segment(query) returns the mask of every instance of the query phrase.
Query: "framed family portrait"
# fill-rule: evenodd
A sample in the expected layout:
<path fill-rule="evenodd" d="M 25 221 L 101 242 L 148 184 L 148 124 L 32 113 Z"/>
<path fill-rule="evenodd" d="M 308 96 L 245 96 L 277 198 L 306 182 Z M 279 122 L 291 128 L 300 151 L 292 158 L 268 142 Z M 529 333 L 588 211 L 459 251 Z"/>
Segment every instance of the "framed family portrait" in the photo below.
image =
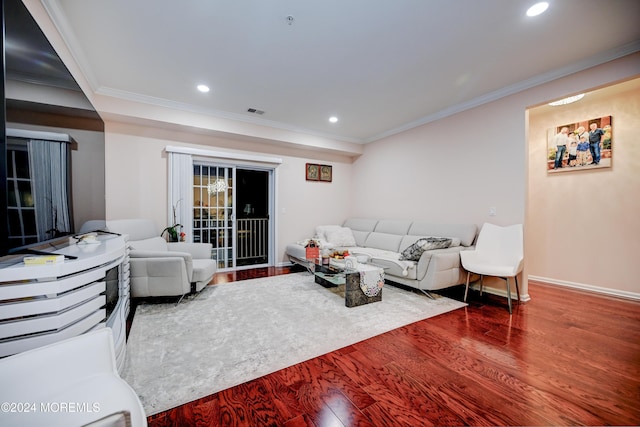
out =
<path fill-rule="evenodd" d="M 306 165 L 306 180 L 314 181 L 318 181 L 319 180 L 320 170 L 320 166 L 316 164 L 312 164 L 308 163 Z"/>
<path fill-rule="evenodd" d="M 565 123 L 548 130 L 547 173 L 560 173 L 572 171 L 598 169 L 612 167 L 613 129 L 612 116 L 605 116 L 583 120 L 573 123 Z"/>

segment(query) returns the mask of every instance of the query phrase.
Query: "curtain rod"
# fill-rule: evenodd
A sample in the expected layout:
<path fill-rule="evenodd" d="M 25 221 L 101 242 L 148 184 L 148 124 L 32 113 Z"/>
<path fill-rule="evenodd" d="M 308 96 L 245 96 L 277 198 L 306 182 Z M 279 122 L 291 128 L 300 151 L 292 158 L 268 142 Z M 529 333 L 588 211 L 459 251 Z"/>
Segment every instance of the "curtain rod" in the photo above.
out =
<path fill-rule="evenodd" d="M 70 135 L 66 134 L 50 132 L 29 130 L 8 128 L 6 130 L 6 136 L 10 137 L 28 139 L 44 140 L 49 141 L 64 142 L 68 143 L 75 144 L 76 142 Z"/>

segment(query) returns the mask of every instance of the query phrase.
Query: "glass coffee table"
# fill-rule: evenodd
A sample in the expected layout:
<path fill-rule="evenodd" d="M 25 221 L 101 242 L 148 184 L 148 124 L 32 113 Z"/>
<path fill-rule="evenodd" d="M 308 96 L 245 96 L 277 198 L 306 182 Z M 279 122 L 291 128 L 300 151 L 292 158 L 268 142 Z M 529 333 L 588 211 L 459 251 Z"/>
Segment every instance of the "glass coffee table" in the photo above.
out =
<path fill-rule="evenodd" d="M 346 307 L 354 307 L 380 301 L 382 300 L 382 286 L 384 283 L 384 269 L 372 265 L 360 264 L 357 269 L 351 268 L 346 268 L 342 266 L 322 264 L 319 259 L 307 259 L 309 271 L 314 275 L 315 282 L 329 289 L 333 292 L 340 295 L 344 295 Z M 367 287 L 363 282 L 369 282 Z"/>

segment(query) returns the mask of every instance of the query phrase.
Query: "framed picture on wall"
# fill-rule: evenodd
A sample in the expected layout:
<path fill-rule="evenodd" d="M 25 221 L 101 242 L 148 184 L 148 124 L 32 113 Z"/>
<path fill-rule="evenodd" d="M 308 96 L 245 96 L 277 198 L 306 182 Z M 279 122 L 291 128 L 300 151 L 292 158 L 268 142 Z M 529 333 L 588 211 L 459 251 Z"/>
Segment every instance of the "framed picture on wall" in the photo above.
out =
<path fill-rule="evenodd" d="M 612 115 L 559 125 L 548 131 L 547 173 L 557 173 L 581 170 L 587 170 L 611 167 L 613 142 L 612 135 Z"/>
<path fill-rule="evenodd" d="M 328 165 L 320 165 L 320 181 L 331 182 L 332 180 L 332 166 Z"/>
<path fill-rule="evenodd" d="M 320 165 L 316 164 L 307 163 L 306 166 L 306 180 L 314 181 L 318 181 L 320 176 Z"/>

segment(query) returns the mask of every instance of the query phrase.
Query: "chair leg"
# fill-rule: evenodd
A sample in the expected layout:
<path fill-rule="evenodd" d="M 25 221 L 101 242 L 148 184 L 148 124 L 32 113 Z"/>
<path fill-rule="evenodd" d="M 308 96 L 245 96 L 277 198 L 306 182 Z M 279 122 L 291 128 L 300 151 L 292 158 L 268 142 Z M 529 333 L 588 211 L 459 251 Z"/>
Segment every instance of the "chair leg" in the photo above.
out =
<path fill-rule="evenodd" d="M 484 275 L 481 275 L 480 284 L 480 296 L 482 296 L 483 290 L 483 285 Z"/>
<path fill-rule="evenodd" d="M 511 300 L 510 283 L 508 276 L 506 279 L 507 283 L 507 291 L 508 307 L 509 313 L 512 314 L 512 304 Z"/>
<path fill-rule="evenodd" d="M 518 283 L 517 278 L 517 276 L 514 276 L 515 283 L 516 287 L 517 296 L 518 306 L 520 303 L 520 296 Z"/>
<path fill-rule="evenodd" d="M 467 298 L 467 297 L 469 286 L 470 272 L 467 272 L 466 286 L 464 296 L 464 302 L 466 302 Z"/>

